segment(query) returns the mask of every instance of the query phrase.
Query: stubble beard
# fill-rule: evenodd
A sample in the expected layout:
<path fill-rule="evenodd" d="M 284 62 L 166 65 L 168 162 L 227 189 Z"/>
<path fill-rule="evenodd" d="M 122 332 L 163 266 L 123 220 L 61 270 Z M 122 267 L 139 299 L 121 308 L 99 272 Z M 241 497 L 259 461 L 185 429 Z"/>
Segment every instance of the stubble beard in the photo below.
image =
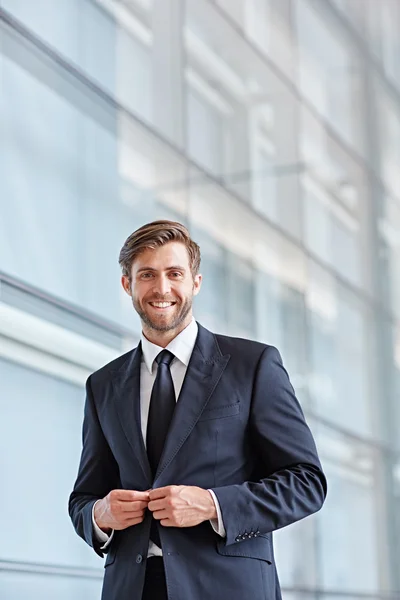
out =
<path fill-rule="evenodd" d="M 180 307 L 180 308 L 171 321 L 161 322 L 153 321 L 140 305 L 138 301 L 132 297 L 132 303 L 135 310 L 138 314 L 142 322 L 151 330 L 159 332 L 167 332 L 178 328 L 184 321 L 192 308 L 193 301 L 193 297 L 186 298 L 184 302 Z M 157 300 L 161 302 L 163 300 Z"/>

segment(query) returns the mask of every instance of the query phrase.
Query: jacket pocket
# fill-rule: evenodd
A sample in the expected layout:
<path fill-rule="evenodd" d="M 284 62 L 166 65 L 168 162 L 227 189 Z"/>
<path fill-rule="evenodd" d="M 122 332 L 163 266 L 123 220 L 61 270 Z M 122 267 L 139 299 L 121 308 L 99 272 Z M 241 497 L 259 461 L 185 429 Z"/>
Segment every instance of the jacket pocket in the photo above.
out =
<path fill-rule="evenodd" d="M 236 401 L 236 403 L 205 409 L 198 420 L 199 421 L 203 421 L 207 420 L 218 419 L 233 416 L 239 414 L 240 410 L 240 403 Z"/>
<path fill-rule="evenodd" d="M 239 557 L 252 558 L 265 561 L 271 565 L 273 561 L 273 553 L 271 544 L 269 538 L 261 536 L 243 541 L 236 544 L 224 545 L 223 540 L 217 542 L 217 550 L 219 554 L 224 556 Z"/>

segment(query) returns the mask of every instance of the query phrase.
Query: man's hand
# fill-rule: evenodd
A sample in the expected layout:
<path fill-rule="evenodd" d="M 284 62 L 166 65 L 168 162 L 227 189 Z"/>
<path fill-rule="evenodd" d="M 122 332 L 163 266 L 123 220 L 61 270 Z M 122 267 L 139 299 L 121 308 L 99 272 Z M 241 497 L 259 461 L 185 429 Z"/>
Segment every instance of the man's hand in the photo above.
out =
<path fill-rule="evenodd" d="M 214 501 L 209 491 L 193 486 L 175 486 L 174 485 L 152 490 L 149 491 L 149 500 L 148 508 L 153 514 L 154 518 L 160 521 L 161 525 L 169 527 L 190 527 L 195 526 L 205 521 L 217 518 L 217 515 Z"/>
<path fill-rule="evenodd" d="M 149 496 L 149 492 L 143 492 L 127 490 L 120 490 L 116 489 L 111 491 L 106 497 L 96 503 L 94 510 L 94 516 L 96 523 L 105 533 L 109 534 L 111 529 L 122 530 L 142 522 L 144 518 L 145 511 L 148 505 Z"/>

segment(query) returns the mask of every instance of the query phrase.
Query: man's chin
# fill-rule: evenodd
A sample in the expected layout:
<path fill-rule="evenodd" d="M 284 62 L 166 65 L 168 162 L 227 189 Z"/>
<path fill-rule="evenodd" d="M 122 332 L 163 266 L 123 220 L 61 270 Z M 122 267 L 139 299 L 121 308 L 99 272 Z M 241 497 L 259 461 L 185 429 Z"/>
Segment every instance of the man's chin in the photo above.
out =
<path fill-rule="evenodd" d="M 146 324 L 152 329 L 159 332 L 166 332 L 175 329 L 181 323 L 181 319 L 176 319 L 171 316 L 163 315 L 159 315 L 159 317 L 155 319 L 154 317 L 150 318 L 147 314 L 145 320 Z"/>
<path fill-rule="evenodd" d="M 180 327 L 187 317 L 190 311 L 192 304 L 190 303 L 184 303 L 183 305 L 177 304 L 176 305 L 173 310 L 164 313 L 154 314 L 154 311 L 147 310 L 143 310 L 141 306 L 137 303 L 133 302 L 133 305 L 141 320 L 145 325 L 154 331 L 162 333 L 175 330 Z"/>

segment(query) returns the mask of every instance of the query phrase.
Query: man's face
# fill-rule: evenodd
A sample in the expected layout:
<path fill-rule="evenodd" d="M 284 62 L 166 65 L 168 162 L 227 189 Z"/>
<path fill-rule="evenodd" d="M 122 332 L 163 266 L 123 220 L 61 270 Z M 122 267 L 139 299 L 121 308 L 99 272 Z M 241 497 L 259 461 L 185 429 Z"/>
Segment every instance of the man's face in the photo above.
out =
<path fill-rule="evenodd" d="M 181 242 L 171 242 L 158 248 L 145 250 L 138 256 L 132 265 L 131 274 L 131 285 L 126 277 L 121 278 L 124 288 L 132 297 L 133 306 L 139 315 L 144 325 L 154 331 L 165 332 L 186 327 L 192 317 L 192 307 L 193 297 L 199 292 L 201 283 L 201 275 L 198 275 L 193 279 L 189 263 L 189 256 L 186 248 Z"/>

